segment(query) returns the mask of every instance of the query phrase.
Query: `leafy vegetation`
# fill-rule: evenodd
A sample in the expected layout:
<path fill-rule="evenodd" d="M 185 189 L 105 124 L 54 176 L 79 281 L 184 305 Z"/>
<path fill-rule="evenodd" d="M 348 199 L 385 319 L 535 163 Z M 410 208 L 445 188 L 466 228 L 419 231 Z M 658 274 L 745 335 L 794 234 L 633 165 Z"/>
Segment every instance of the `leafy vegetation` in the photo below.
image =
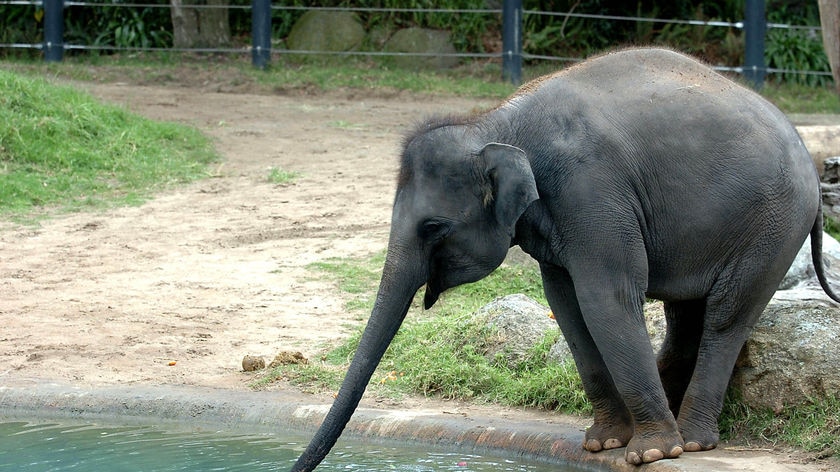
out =
<path fill-rule="evenodd" d="M 278 167 L 273 167 L 269 170 L 269 174 L 267 180 L 271 183 L 279 185 L 287 184 L 295 180 L 299 175 L 297 172 L 289 171 L 284 170 Z"/>
<path fill-rule="evenodd" d="M 513 367 L 486 354 L 496 333 L 471 316 L 481 305 L 502 294 L 523 293 L 545 304 L 538 271 L 534 266 L 504 265 L 480 282 L 459 287 L 446 293 L 435 309 L 420 314 L 420 299 L 414 301 L 408 319 L 387 351 L 372 382 L 372 388 L 383 394 L 398 396 L 406 394 L 436 395 L 448 399 L 465 399 L 513 405 L 528 406 L 573 413 L 590 411 L 573 363 L 558 364 L 548 360 L 548 352 L 559 336 L 559 331 L 547 337 L 529 353 L 525 361 Z M 380 254 L 366 260 L 334 260 L 313 264 L 312 268 L 328 273 L 335 277 L 340 289 L 351 296 L 345 308 L 361 316 L 372 309 L 375 290 L 385 255 Z M 336 389 L 342 378 L 334 374 L 350 361 L 362 334 L 359 329 L 350 339 L 327 354 L 322 365 L 284 366 L 276 369 L 257 383 L 262 385 L 274 378 L 287 378 L 309 390 Z"/>
<path fill-rule="evenodd" d="M 36 209 L 69 210 L 118 204 L 135 204 L 141 202 L 154 191 L 171 185 L 196 179 L 207 175 L 205 165 L 217 158 L 211 143 L 196 130 L 176 124 L 155 122 L 136 116 L 121 108 L 101 104 L 88 95 L 65 87 L 55 86 L 42 79 L 28 78 L 0 69 L 0 133 L 0 215 L 17 216 L 26 215 Z"/>
<path fill-rule="evenodd" d="M 787 72 L 771 75 L 771 80 L 810 86 L 824 87 L 832 83 L 829 63 L 823 48 L 821 34 L 817 29 L 820 25 L 817 6 L 815 2 L 799 6 L 783 3 L 768 11 L 768 23 L 791 24 L 813 27 L 792 29 L 784 28 L 769 28 L 766 38 L 765 57 L 768 68 L 792 71 L 809 71 L 830 73 L 826 75 Z"/>
<path fill-rule="evenodd" d="M 786 407 L 778 412 L 767 409 L 760 410 L 751 408 L 740 401 L 736 392 L 729 392 L 720 421 L 721 438 L 725 440 L 751 441 L 774 444 L 779 443 L 800 449 L 812 453 L 814 459 L 824 459 L 830 457 L 836 457 L 840 450 L 840 398 L 832 395 L 822 398 L 815 398 L 801 405 Z"/>
<path fill-rule="evenodd" d="M 744 48 L 742 30 L 736 27 L 684 23 L 716 21 L 736 24 L 744 19 L 744 0 L 714 2 L 691 0 L 625 2 L 618 0 L 525 0 L 522 32 L 524 49 L 528 55 L 580 58 L 620 45 L 666 45 L 698 56 L 714 64 L 741 66 Z M 363 49 L 371 51 L 380 51 L 385 40 L 400 28 L 422 27 L 449 31 L 456 50 L 463 53 L 501 53 L 501 16 L 483 11 L 500 5 L 489 6 L 485 0 L 446 0 L 432 5 L 426 0 L 329 0 L 318 3 L 319 7 L 356 8 L 355 13 L 368 33 Z M 92 46 L 95 54 L 113 54 L 106 48 L 168 48 L 173 44 L 172 21 L 166 3 L 123 6 L 128 1 L 116 0 L 106 7 L 68 8 L 65 13 L 65 38 L 68 43 Z M 767 35 L 766 59 L 769 67 L 784 70 L 828 70 L 819 35 L 812 29 L 773 29 Z M 0 5 L 0 43 L 36 44 L 43 41 L 43 8 L 31 5 Z M 770 23 L 819 26 L 819 16 L 814 0 L 768 0 L 766 9 Z M 295 22 L 313 4 L 306 0 L 292 0 L 272 10 L 274 36 L 281 49 Z M 250 0 L 231 0 L 228 18 L 235 45 L 247 45 L 251 33 Z M 821 75 L 783 73 L 772 76 L 778 80 L 824 86 L 832 78 Z M 40 51 L 33 49 L 2 49 L 0 55 L 37 57 Z M 430 9 L 422 12 L 413 9 Z"/>

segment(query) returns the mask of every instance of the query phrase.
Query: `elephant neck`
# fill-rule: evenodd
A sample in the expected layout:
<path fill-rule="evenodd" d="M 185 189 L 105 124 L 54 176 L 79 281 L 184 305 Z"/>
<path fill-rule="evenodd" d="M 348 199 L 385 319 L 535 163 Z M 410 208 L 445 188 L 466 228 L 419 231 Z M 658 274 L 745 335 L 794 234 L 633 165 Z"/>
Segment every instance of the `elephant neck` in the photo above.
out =
<path fill-rule="evenodd" d="M 526 210 L 517 222 L 515 229 L 515 234 L 510 245 L 518 245 L 525 252 L 539 262 L 559 265 L 559 261 L 555 260 L 554 251 L 552 251 L 553 229 L 552 219 L 549 214 L 547 209 L 542 200 L 535 200 Z"/>

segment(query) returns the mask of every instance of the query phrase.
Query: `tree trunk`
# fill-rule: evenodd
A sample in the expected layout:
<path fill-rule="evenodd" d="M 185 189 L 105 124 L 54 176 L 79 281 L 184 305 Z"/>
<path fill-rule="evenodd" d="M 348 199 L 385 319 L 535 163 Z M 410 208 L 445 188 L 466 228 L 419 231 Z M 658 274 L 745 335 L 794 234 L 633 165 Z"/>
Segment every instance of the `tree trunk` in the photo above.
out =
<path fill-rule="evenodd" d="M 209 48 L 229 46 L 231 40 L 228 10 L 224 8 L 190 8 L 194 5 L 227 6 L 229 0 L 171 0 L 171 16 L 173 28 L 174 44 L 175 48 L 193 48 L 200 47 Z"/>
<path fill-rule="evenodd" d="M 819 0 L 819 9 L 824 49 L 829 61 L 833 77 L 836 90 L 840 93 L 840 0 Z"/>

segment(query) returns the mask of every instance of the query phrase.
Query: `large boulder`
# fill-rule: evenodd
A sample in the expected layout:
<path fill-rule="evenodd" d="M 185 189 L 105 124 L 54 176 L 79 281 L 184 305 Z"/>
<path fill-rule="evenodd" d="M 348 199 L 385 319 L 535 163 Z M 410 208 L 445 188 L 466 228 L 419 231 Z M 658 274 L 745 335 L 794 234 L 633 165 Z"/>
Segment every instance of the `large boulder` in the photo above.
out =
<path fill-rule="evenodd" d="M 813 267 L 811 251 L 810 235 L 804 243 L 786 275 L 780 284 L 779 289 L 784 290 L 807 287 L 818 288 L 819 284 Z M 840 291 L 840 255 L 840 243 L 827 234 L 823 233 L 822 251 L 824 267 L 830 283 Z"/>
<path fill-rule="evenodd" d="M 801 137 L 807 149 L 811 155 L 820 174 L 824 173 L 824 163 L 827 158 L 840 155 L 840 127 L 835 124 L 827 125 L 822 124 L 818 125 L 797 126 L 797 130 Z"/>
<path fill-rule="evenodd" d="M 522 294 L 512 294 L 495 300 L 479 309 L 474 316 L 474 322 L 488 327 L 496 334 L 487 341 L 485 348 L 488 359 L 497 361 L 501 360 L 509 367 L 513 369 L 521 363 L 526 360 L 528 353 L 550 333 L 555 333 L 559 330 L 556 321 L 550 317 L 550 309 Z"/>
<path fill-rule="evenodd" d="M 740 355 L 730 383 L 743 395 L 745 403 L 754 407 L 768 407 L 777 411 L 787 405 L 801 404 L 811 398 L 840 394 L 840 317 L 840 306 L 829 299 L 819 286 L 811 263 L 810 240 L 806 240 L 796 260 L 760 319 Z M 511 368 L 524 360 L 528 352 L 550 332 L 557 329 L 556 323 L 548 317 L 550 309 L 520 294 L 500 298 L 479 310 L 475 318 L 495 328 L 498 334 L 487 355 L 497 358 L 501 355 Z M 645 318 L 653 347 L 656 352 L 661 345 L 666 329 L 662 302 L 650 302 L 645 305 Z M 827 275 L 831 284 L 840 292 L 840 243 L 824 233 L 823 254 Z M 572 359 L 567 345 L 562 335 L 548 356 L 559 363 Z"/>
<path fill-rule="evenodd" d="M 824 159 L 824 171 L 821 177 L 821 188 L 824 217 L 832 219 L 836 222 L 840 221 L 840 157 L 835 156 Z"/>
<path fill-rule="evenodd" d="M 777 292 L 762 315 L 751 336 L 743 348 L 731 381 L 733 386 L 741 393 L 746 404 L 755 407 L 767 407 L 777 411 L 786 406 L 800 404 L 810 399 L 840 394 L 840 371 L 837 367 L 840 362 L 840 308 L 828 300 L 821 290 L 802 288 Z"/>
<path fill-rule="evenodd" d="M 456 53 L 456 51 L 450 40 L 450 32 L 420 28 L 408 28 L 397 31 L 387 42 L 384 49 L 386 52 L 399 53 L 408 53 L 409 55 L 392 57 L 393 63 L 400 67 L 412 69 L 445 69 L 457 66 L 459 62 L 457 57 L 447 55 Z M 423 55 L 410 55 L 412 54 L 425 54 Z"/>
<path fill-rule="evenodd" d="M 286 41 L 287 47 L 292 50 L 340 52 L 354 50 L 360 46 L 365 36 L 365 31 L 358 19 L 353 12 L 309 10 L 293 26 Z"/>

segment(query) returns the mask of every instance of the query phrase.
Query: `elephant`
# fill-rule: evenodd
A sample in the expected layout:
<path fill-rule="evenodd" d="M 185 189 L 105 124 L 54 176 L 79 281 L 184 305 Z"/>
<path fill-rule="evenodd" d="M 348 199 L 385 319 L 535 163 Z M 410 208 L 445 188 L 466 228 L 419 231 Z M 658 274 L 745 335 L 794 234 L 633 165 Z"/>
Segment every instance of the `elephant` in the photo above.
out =
<path fill-rule="evenodd" d="M 313 470 L 332 448 L 353 413 L 379 361 L 403 321 L 415 293 L 425 285 L 424 304 L 428 310 L 447 289 L 484 278 L 502 263 L 510 247 L 517 245 L 539 263 L 545 295 L 570 349 L 595 417 L 582 442 L 589 452 L 625 447 L 625 461 L 636 465 L 715 448 L 719 440 L 717 421 L 732 371 L 742 346 L 809 233 L 814 267 L 822 288 L 835 302 L 840 300 L 827 283 L 822 264 L 822 212 L 818 172 L 796 129 L 778 109 L 755 93 L 688 56 L 667 49 L 637 48 L 608 52 L 525 84 L 499 105 L 485 112 L 428 119 L 404 137 L 386 259 L 371 315 L 333 405 L 312 440 L 293 467 L 294 472 Z M 655 355 L 644 324 L 643 307 L 646 298 L 663 300 L 667 324 L 665 342 Z"/>

